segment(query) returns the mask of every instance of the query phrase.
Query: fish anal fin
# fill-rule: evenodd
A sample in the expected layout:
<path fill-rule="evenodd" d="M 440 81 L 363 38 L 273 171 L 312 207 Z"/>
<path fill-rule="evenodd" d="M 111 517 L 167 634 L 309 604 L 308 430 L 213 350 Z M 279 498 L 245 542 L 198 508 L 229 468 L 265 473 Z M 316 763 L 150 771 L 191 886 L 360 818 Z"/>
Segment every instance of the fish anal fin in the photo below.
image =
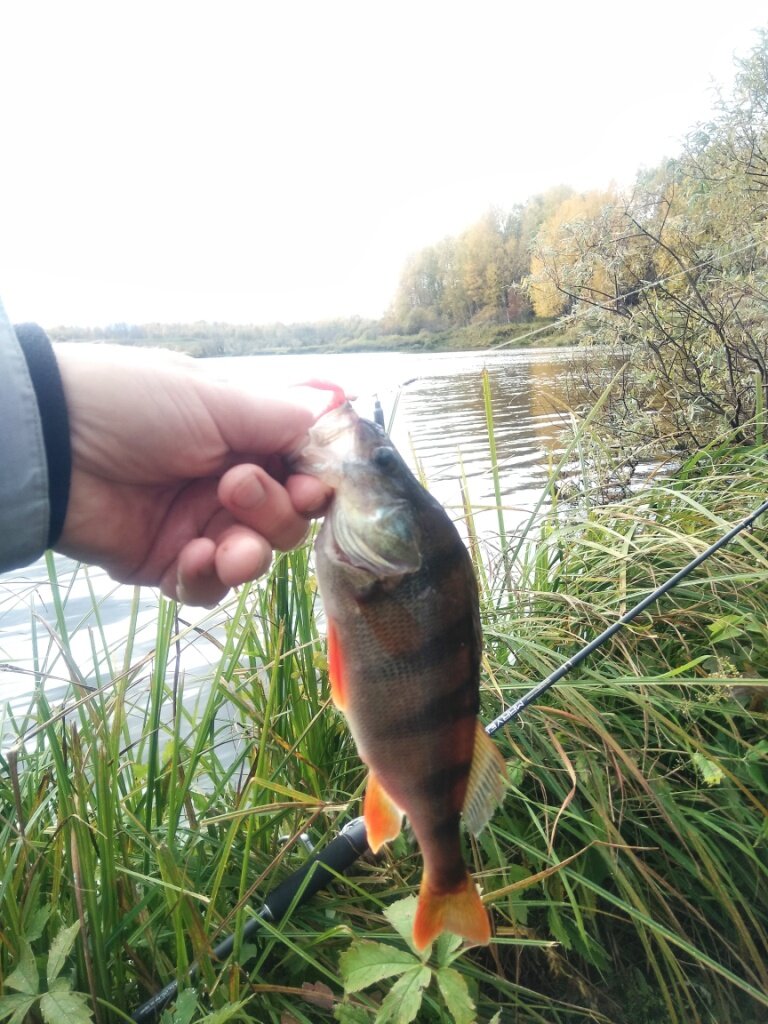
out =
<path fill-rule="evenodd" d="M 439 892 L 431 887 L 428 875 L 425 871 L 421 886 L 413 928 L 413 944 L 420 953 L 445 930 L 462 937 L 472 943 L 487 944 L 491 938 L 490 921 L 472 877 L 468 872 L 460 887 L 446 892 Z"/>
<path fill-rule="evenodd" d="M 376 776 L 371 771 L 368 781 L 364 801 L 364 817 L 368 844 L 373 853 L 377 853 L 383 844 L 396 838 L 400 833 L 403 815 L 401 810 L 394 803 L 381 785 Z"/>
<path fill-rule="evenodd" d="M 328 623 L 327 638 L 328 668 L 332 699 L 338 709 L 344 712 L 346 705 L 346 699 L 343 661 L 336 623 L 329 619 Z"/>
<path fill-rule="evenodd" d="M 468 828 L 472 834 L 477 835 L 488 821 L 496 807 L 502 802 L 505 791 L 506 769 L 504 760 L 495 744 L 478 721 L 477 723 L 472 762 L 462 814 Z"/>

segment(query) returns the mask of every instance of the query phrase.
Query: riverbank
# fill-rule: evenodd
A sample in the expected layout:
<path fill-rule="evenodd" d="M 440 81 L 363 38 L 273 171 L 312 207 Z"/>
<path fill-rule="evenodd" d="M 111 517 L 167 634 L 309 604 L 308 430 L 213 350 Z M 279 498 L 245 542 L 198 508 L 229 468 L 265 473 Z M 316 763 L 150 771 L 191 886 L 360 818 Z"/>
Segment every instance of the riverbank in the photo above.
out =
<path fill-rule="evenodd" d="M 95 666 L 73 663 L 62 614 L 50 623 L 57 638 L 51 672 L 71 679 L 70 714 L 50 705 L 42 688 L 13 726 L 24 745 L 0 761 L 1 1013 L 22 995 L 34 1014 L 49 983 L 67 987 L 83 1022 L 98 1004 L 101 1024 L 114 1024 L 170 979 L 183 979 L 193 957 L 202 960 L 202 981 L 181 999 L 175 1019 L 190 1024 L 253 1020 L 374 1024 L 413 979 L 417 1020 L 437 1024 L 523 1020 L 545 1024 L 604 1024 L 730 1021 L 758 1024 L 768 1007 L 768 795 L 766 685 L 768 670 L 768 541 L 765 524 L 758 522 L 556 688 L 496 738 L 510 772 L 508 798 L 468 853 L 492 915 L 496 945 L 462 954 L 443 941 L 423 969 L 383 912 L 417 887 L 422 864 L 404 835 L 378 860 L 366 859 L 252 946 L 242 943 L 242 929 L 269 890 L 307 860 L 300 833 L 322 847 L 358 809 L 366 776 L 342 719 L 330 706 L 324 640 L 315 617 L 316 587 L 307 548 L 279 557 L 269 577 L 198 618 L 162 599 L 156 604 L 153 651 L 134 660 L 129 637 L 120 662 L 99 651 L 98 606 L 92 646 Z M 482 717 L 489 720 L 762 501 L 768 488 L 768 446 L 741 448 L 729 440 L 687 461 L 674 480 L 649 484 L 642 492 L 608 506 L 594 501 L 588 473 L 574 505 L 557 507 L 476 554 L 485 640 Z M 179 652 L 200 642 L 208 645 L 211 685 L 193 718 L 186 704 Z M 210 943 L 234 932 L 234 954 L 224 965 L 209 961 Z M 66 607 L 68 593 L 54 581 L 53 609 Z M 503 553 L 515 568 L 515 587 L 505 588 Z M 84 691 L 78 680 L 96 675 L 104 689 Z M 234 758 L 219 754 L 236 737 Z M 556 496 L 554 472 L 544 490 Z"/>
<path fill-rule="evenodd" d="M 114 325 L 104 328 L 53 327 L 49 332 L 54 341 L 90 341 L 170 348 L 201 357 L 390 351 L 435 352 L 469 351 L 498 348 L 522 348 L 536 346 L 556 347 L 573 344 L 573 332 L 553 319 L 535 318 L 527 322 L 504 324 L 477 324 L 409 334 L 391 333 L 381 321 L 352 318 L 327 322 L 285 325 L 248 326 L 212 323 L 178 324 Z"/>
<path fill-rule="evenodd" d="M 435 352 L 486 350 L 500 348 L 557 347 L 572 345 L 574 340 L 573 333 L 553 319 L 538 318 L 524 323 L 472 325 L 451 328 L 443 331 L 422 331 L 413 335 L 385 334 L 348 340 L 341 345 L 340 351 L 365 351 L 374 349 Z"/>

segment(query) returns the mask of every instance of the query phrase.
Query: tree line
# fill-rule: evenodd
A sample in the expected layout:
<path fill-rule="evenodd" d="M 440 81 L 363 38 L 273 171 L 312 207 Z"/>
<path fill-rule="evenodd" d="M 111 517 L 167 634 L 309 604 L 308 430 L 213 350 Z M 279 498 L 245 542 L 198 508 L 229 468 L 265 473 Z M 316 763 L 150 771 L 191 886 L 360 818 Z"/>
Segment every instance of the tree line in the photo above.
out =
<path fill-rule="evenodd" d="M 391 331 L 408 335 L 422 330 L 431 331 L 477 323 L 510 323 L 528 320 L 537 315 L 553 315 L 531 290 L 532 253 L 536 240 L 546 225 L 556 220 L 559 210 L 574 199 L 573 190 L 562 186 L 532 198 L 508 211 L 492 208 L 476 223 L 456 237 L 447 237 L 411 256 L 404 267 L 395 297 L 384 319 Z"/>
<path fill-rule="evenodd" d="M 763 429 L 755 419 L 768 402 L 768 31 L 762 31 L 751 56 L 737 63 L 733 93 L 721 99 L 711 120 L 691 130 L 680 155 L 638 175 L 632 189 L 577 193 L 562 185 L 509 210 L 492 209 L 465 231 L 415 253 L 405 264 L 392 304 L 381 320 L 342 319 L 319 324 L 248 326 L 215 323 L 130 325 L 117 323 L 103 329 L 54 328 L 53 337 L 116 340 L 129 343 L 173 345 L 201 355 L 381 348 L 491 346 L 501 338 L 515 340 L 526 320 L 561 317 L 569 321 L 569 340 L 610 349 L 625 367 L 624 377 L 603 407 L 604 426 L 627 447 L 700 448 L 721 429 L 743 428 L 745 438 Z M 595 399 L 604 383 L 600 375 L 580 383 Z"/>
<path fill-rule="evenodd" d="M 55 327 L 49 332 L 55 340 L 106 341 L 138 345 L 158 345 L 180 349 L 197 356 L 218 356 L 301 351 L 307 352 L 334 349 L 351 344 L 360 339 L 376 338 L 381 329 L 378 321 L 350 316 L 319 323 L 247 325 L 202 321 L 191 323 L 152 323 L 142 324 L 118 323 L 92 327 Z"/>
<path fill-rule="evenodd" d="M 679 157 L 638 175 L 634 188 L 588 207 L 588 196 L 579 209 L 565 204 L 540 230 L 532 248 L 530 294 L 536 310 L 573 316 L 575 341 L 610 349 L 624 370 L 602 410 L 603 433 L 638 453 L 701 449 L 722 433 L 735 430 L 745 443 L 763 439 L 768 392 L 768 32 L 763 31 L 750 57 L 739 62 L 733 92 L 718 102 L 714 118 L 692 130 Z M 598 379 L 586 382 L 593 402 L 606 383 Z"/>
<path fill-rule="evenodd" d="M 637 460 L 656 453 L 703 448 L 721 432 L 736 430 L 746 443 L 765 435 L 768 400 L 768 32 L 762 31 L 750 57 L 737 62 L 733 92 L 718 101 L 713 118 L 690 131 L 679 156 L 638 174 L 632 189 L 578 193 L 562 188 L 537 197 L 507 213 L 494 210 L 462 234 L 419 252 L 406 265 L 388 319 L 403 331 L 438 328 L 448 323 L 507 322 L 531 316 L 568 318 L 572 341 L 602 347 L 602 362 L 625 367 L 601 411 L 601 432 Z M 605 374 L 586 366 L 578 385 L 593 406 L 605 386 Z"/>

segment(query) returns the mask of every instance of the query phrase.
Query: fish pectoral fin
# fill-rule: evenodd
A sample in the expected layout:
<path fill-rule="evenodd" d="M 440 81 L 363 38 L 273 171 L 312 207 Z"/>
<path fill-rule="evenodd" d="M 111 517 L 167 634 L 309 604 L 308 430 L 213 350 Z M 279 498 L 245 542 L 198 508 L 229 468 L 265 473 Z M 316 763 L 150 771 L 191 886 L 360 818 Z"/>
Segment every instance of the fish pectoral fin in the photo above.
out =
<path fill-rule="evenodd" d="M 467 826 L 472 834 L 477 835 L 488 821 L 496 808 L 502 801 L 505 793 L 506 767 L 504 760 L 495 744 L 478 721 L 476 731 L 473 756 L 462 815 Z"/>
<path fill-rule="evenodd" d="M 335 705 L 339 710 L 344 711 L 346 706 L 346 701 L 343 660 L 335 621 L 328 619 L 327 644 L 328 670 L 332 698 Z"/>
<path fill-rule="evenodd" d="M 383 844 L 396 838 L 399 834 L 401 829 L 403 813 L 394 803 L 381 785 L 376 776 L 370 772 L 364 800 L 364 817 L 368 844 L 373 853 L 377 853 Z"/>
<path fill-rule="evenodd" d="M 489 919 L 473 879 L 469 873 L 459 888 L 446 892 L 439 892 L 432 888 L 426 869 L 421 885 L 413 929 L 413 943 L 420 953 L 445 930 L 458 935 L 472 943 L 487 944 L 491 936 Z"/>

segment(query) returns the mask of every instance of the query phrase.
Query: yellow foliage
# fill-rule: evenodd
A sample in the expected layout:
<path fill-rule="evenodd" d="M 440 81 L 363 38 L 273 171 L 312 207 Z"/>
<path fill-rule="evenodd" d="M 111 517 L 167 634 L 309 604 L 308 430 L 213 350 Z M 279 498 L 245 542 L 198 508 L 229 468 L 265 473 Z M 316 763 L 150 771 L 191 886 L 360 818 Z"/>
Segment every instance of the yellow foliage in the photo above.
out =
<path fill-rule="evenodd" d="M 532 255 L 530 288 L 531 300 L 536 315 L 546 317 L 557 316 L 567 312 L 573 300 L 573 281 L 568 278 L 568 270 L 581 262 L 595 240 L 600 223 L 606 212 L 617 209 L 617 195 L 613 189 L 566 196 L 553 210 L 540 227 Z M 590 267 L 590 271 L 578 284 L 579 288 L 587 291 L 599 302 L 601 297 L 608 298 L 616 293 L 612 272 L 598 261 Z"/>

